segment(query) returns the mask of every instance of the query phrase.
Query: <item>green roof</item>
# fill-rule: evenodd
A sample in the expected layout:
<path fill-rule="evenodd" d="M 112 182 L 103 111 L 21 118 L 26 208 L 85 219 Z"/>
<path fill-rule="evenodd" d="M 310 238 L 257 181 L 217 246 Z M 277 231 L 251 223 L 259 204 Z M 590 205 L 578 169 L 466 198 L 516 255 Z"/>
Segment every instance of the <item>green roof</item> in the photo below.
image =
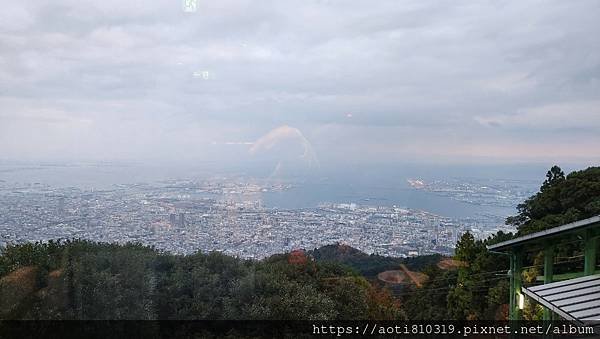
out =
<path fill-rule="evenodd" d="M 488 246 L 488 249 L 497 251 L 506 250 L 525 244 L 529 244 L 548 240 L 552 238 L 559 237 L 572 233 L 580 232 L 592 227 L 600 227 L 600 215 L 568 224 L 538 232 L 537 232 L 513 239 Z"/>

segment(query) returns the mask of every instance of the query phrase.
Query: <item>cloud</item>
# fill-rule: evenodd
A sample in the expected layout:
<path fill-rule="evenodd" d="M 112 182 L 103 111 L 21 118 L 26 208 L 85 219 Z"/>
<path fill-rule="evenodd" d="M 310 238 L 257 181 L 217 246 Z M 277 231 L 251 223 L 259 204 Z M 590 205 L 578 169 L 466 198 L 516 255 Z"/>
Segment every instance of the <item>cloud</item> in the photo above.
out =
<path fill-rule="evenodd" d="M 235 142 L 251 140 L 273 126 L 287 126 L 259 145 L 263 150 L 277 138 L 291 138 L 301 146 L 300 156 L 311 158 L 316 151 L 324 162 L 340 156 L 371 162 L 373 157 L 400 160 L 413 153 L 434 159 L 449 142 L 466 158 L 473 142 L 481 146 L 472 152 L 495 154 L 509 138 L 532 152 L 541 152 L 540 144 L 560 146 L 574 138 L 573 130 L 598 128 L 600 92 L 600 41 L 594 33 L 600 31 L 600 8 L 592 2 L 537 1 L 487 2 L 457 1 L 441 3 L 430 1 L 260 1 L 239 0 L 201 1 L 196 13 L 183 13 L 180 1 L 94 1 L 56 0 L 49 2 L 10 2 L 0 14 L 0 146 L 0 156 L 52 157 L 58 155 L 109 157 L 115 155 L 166 158 L 194 149 L 199 157 L 221 162 L 230 154 L 210 144 L 212 140 Z M 600 144 L 600 135 L 587 132 L 587 142 Z M 299 130 L 309 135 L 311 143 L 303 142 Z M 590 157 L 599 156 L 600 150 L 590 148 Z M 208 72 L 209 78 L 195 76 L 193 72 Z M 245 147 L 223 147 L 240 151 Z"/>
<path fill-rule="evenodd" d="M 504 74 L 493 77 L 493 78 L 484 80 L 482 83 L 483 86 L 493 91 L 505 92 L 516 91 L 528 91 L 533 90 L 537 83 L 528 73 L 522 73 L 516 72 L 514 73 Z"/>
<path fill-rule="evenodd" d="M 532 130 L 541 129 L 551 130 L 581 128 L 593 128 L 600 131 L 600 101 L 584 101 L 580 102 L 569 102 L 544 105 L 536 107 L 522 109 L 513 114 L 496 115 L 484 117 L 476 115 L 475 120 L 483 125 L 508 128 L 527 128 Z"/>
<path fill-rule="evenodd" d="M 258 139 L 253 144 L 249 151 L 253 155 L 273 149 L 276 146 L 289 141 L 300 144 L 303 153 L 298 156 L 305 161 L 309 168 L 318 168 L 320 165 L 317 157 L 310 142 L 306 139 L 299 129 L 285 125 L 284 126 L 280 126 L 272 130 Z"/>

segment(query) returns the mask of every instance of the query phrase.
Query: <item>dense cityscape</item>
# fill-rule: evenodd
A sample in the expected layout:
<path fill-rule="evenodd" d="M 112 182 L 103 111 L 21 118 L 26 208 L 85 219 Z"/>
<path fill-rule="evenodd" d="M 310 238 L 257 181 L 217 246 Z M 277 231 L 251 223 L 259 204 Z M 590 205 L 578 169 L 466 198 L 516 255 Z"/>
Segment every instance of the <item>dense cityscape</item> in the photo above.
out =
<path fill-rule="evenodd" d="M 516 204 L 525 200 L 533 193 L 539 184 L 536 180 L 527 180 L 477 179 L 463 180 L 457 179 L 435 180 L 428 182 L 421 179 L 407 179 L 408 183 L 414 188 L 435 194 L 439 196 L 448 197 L 454 200 L 482 206 L 491 206 L 514 207 Z"/>
<path fill-rule="evenodd" d="M 511 231 L 504 223 L 504 216 L 484 214 L 469 218 L 448 218 L 425 211 L 395 206 L 372 206 L 353 203 L 324 203 L 315 208 L 295 209 L 278 209 L 263 206 L 262 194 L 294 189 L 293 185 L 258 183 L 246 180 L 221 178 L 201 182 L 186 180 L 179 180 L 123 185 L 114 185 L 114 189 L 86 190 L 78 188 L 57 188 L 41 183 L 18 184 L 0 180 L 0 246 L 31 241 L 78 238 L 107 242 L 138 242 L 174 253 L 187 254 L 199 251 L 218 251 L 245 258 L 259 258 L 296 249 L 311 249 L 334 243 L 344 243 L 368 253 L 402 257 L 433 253 L 452 254 L 458 237 L 466 231 L 473 232 L 477 238 L 484 238 L 500 230 Z"/>

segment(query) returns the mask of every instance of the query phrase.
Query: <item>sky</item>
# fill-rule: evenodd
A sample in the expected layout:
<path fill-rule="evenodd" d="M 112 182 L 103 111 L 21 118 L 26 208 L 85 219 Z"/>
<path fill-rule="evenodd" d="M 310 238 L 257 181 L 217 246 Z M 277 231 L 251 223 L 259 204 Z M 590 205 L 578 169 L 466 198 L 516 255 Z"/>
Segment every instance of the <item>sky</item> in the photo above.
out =
<path fill-rule="evenodd" d="M 42 0 L 38 1 L 3 1 L 0 13 L 0 159 L 27 160 L 92 160 L 207 161 L 219 163 L 241 163 L 262 157 L 299 159 L 310 166 L 348 161 L 380 163 L 410 161 L 437 162 L 577 162 L 592 165 L 600 162 L 600 1 L 458 1 L 240 0 L 198 1 L 196 11 L 186 11 L 181 0 L 123 1 Z"/>

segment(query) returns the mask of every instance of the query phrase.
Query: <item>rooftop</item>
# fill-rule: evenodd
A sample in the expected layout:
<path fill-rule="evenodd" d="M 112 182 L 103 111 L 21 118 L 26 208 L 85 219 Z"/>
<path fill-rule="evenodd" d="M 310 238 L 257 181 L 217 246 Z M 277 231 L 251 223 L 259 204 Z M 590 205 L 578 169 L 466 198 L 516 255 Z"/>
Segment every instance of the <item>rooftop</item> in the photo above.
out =
<path fill-rule="evenodd" d="M 557 314 L 568 320 L 574 321 L 582 325 L 598 324 L 600 317 L 600 275 L 592 275 L 579 278 L 526 288 L 521 291 L 527 295 Z"/>
<path fill-rule="evenodd" d="M 582 231 L 593 226 L 600 226 L 600 215 L 568 224 L 542 231 L 537 232 L 489 246 L 488 247 L 489 250 L 494 250 L 498 251 L 505 250 L 528 243 L 529 244 L 543 240 L 547 240 L 551 238 L 563 236 L 566 234 Z"/>

